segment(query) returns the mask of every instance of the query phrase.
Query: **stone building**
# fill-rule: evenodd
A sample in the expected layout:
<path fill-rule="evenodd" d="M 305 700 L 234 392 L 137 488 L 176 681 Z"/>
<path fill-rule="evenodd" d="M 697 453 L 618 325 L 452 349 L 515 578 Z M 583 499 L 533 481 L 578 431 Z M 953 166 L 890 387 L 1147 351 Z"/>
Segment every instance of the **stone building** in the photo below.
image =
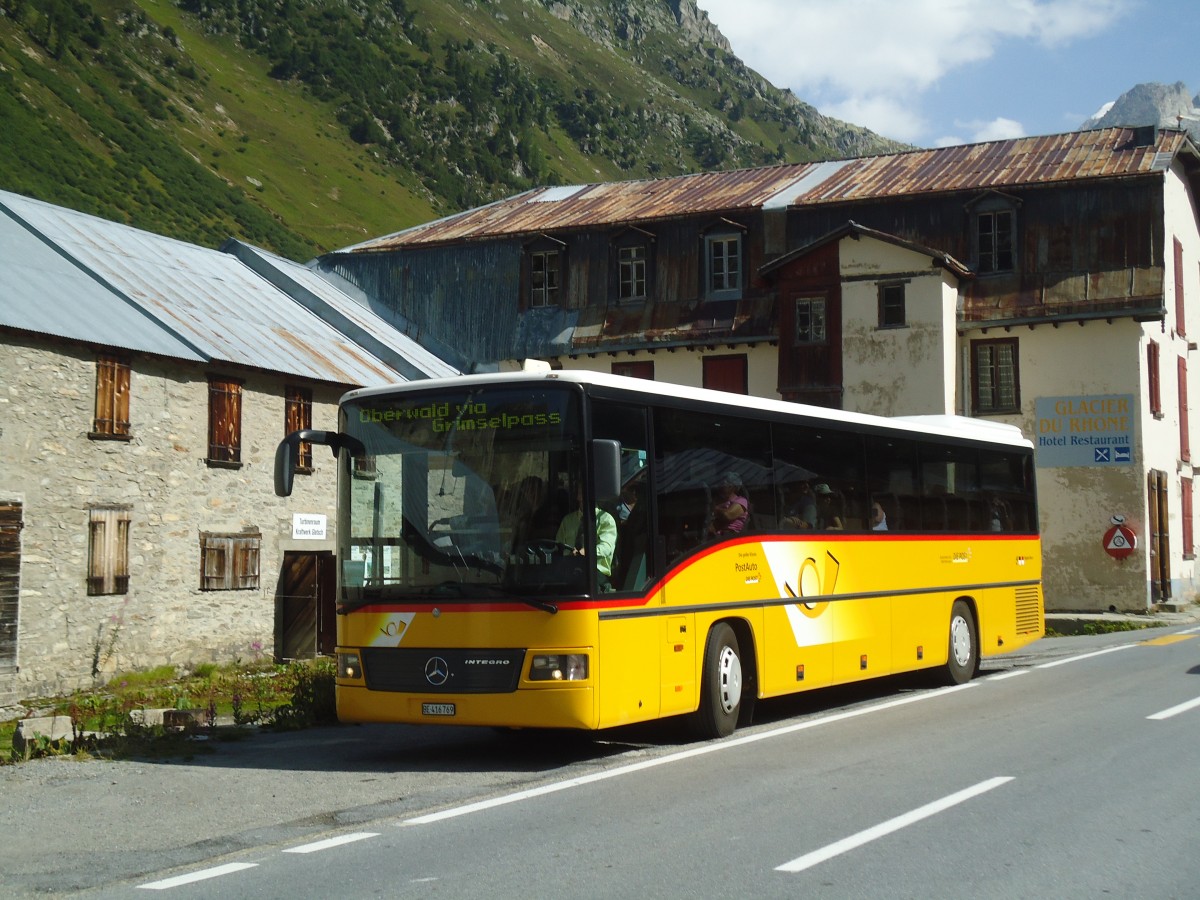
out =
<path fill-rule="evenodd" d="M 335 428 L 337 398 L 351 387 L 446 375 L 456 371 L 306 268 L 232 241 L 221 252 L 200 248 L 7 193 L 0 195 L 0 460 L 0 704 L 93 684 L 118 672 L 157 666 L 312 656 L 333 646 L 332 560 L 335 489 L 332 459 L 315 450 L 292 497 L 280 500 L 273 492 L 273 458 L 280 437 L 295 427 Z"/>

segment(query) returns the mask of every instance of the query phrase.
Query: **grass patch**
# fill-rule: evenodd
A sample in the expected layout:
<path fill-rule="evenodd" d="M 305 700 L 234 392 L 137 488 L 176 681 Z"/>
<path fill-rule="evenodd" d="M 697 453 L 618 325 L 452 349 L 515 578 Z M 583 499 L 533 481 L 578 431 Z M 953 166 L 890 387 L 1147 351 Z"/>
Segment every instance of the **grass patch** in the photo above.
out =
<path fill-rule="evenodd" d="M 1102 621 L 1090 622 L 1084 625 L 1080 633 L 1087 635 L 1093 635 L 1140 630 L 1150 628 L 1165 627 L 1166 623 L 1160 622 L 1141 622 L 1126 620 L 1119 620 L 1115 621 Z"/>
<path fill-rule="evenodd" d="M 54 740 L 40 734 L 20 752 L 12 747 L 18 720 L 0 723 L 0 765 L 51 756 L 118 758 L 191 755 L 201 746 L 190 738 L 199 732 L 217 740 L 245 736 L 238 726 L 257 725 L 281 729 L 295 729 L 336 722 L 334 695 L 334 665 L 331 659 L 323 659 L 279 665 L 259 664 L 220 666 L 207 664 L 182 675 L 169 665 L 146 671 L 121 674 L 102 687 L 39 703 L 39 714 L 69 717 L 72 735 Z M 187 728 L 148 724 L 146 711 L 157 709 L 192 711 Z"/>

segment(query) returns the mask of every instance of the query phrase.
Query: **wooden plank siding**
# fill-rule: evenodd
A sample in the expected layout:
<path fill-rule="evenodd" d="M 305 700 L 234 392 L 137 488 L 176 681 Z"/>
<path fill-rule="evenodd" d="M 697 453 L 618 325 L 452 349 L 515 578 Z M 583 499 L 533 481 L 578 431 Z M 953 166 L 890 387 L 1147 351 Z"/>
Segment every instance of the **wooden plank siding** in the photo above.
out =
<path fill-rule="evenodd" d="M 21 550 L 21 531 L 23 527 L 23 506 L 20 502 L 0 500 L 0 673 L 15 671 L 17 665 Z"/>

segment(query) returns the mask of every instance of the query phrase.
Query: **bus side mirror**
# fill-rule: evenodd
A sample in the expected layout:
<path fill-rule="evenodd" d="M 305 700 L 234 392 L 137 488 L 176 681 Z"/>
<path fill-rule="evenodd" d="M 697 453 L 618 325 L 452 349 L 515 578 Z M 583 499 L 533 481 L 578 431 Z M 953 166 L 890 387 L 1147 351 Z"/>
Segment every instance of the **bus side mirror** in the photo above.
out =
<path fill-rule="evenodd" d="M 300 443 L 305 442 L 329 445 L 336 457 L 339 450 L 349 439 L 339 433 L 321 430 L 303 429 L 288 434 L 277 447 L 274 471 L 274 484 L 276 496 L 285 497 L 290 496 L 292 492 L 295 472 L 298 467 Z"/>
<path fill-rule="evenodd" d="M 603 503 L 614 501 L 619 497 L 621 489 L 621 475 L 620 442 L 613 440 L 595 438 L 592 442 L 592 463 L 596 502 Z"/>

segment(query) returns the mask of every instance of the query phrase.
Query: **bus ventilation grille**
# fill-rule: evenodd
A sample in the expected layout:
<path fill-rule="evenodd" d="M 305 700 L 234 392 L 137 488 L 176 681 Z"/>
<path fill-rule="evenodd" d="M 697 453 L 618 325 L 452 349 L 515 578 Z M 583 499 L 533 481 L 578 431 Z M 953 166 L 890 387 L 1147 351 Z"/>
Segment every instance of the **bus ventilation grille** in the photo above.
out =
<path fill-rule="evenodd" d="M 1023 587 L 1016 590 L 1016 630 L 1018 634 L 1041 633 L 1043 625 L 1043 615 L 1040 590 L 1037 586 Z"/>

